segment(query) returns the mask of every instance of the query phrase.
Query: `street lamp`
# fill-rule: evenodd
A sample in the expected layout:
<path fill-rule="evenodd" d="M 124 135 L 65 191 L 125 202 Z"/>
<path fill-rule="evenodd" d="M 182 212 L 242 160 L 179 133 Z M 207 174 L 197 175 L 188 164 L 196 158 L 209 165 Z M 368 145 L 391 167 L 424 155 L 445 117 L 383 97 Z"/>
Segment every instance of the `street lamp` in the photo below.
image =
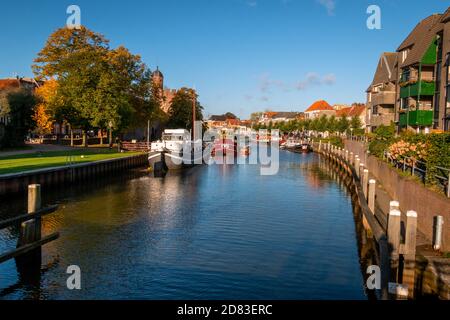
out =
<path fill-rule="evenodd" d="M 109 129 L 109 146 L 111 150 L 113 145 L 112 142 L 112 129 L 113 125 L 112 121 L 109 121 L 108 125 Z"/>
<path fill-rule="evenodd" d="M 354 128 L 350 128 L 351 134 L 351 140 L 353 140 L 353 132 Z"/>

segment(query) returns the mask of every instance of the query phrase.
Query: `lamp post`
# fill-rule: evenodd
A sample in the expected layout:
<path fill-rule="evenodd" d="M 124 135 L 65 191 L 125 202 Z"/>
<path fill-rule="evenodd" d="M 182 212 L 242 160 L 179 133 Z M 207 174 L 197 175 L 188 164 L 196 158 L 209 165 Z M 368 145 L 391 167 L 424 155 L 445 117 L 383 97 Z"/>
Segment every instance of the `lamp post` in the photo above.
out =
<path fill-rule="evenodd" d="M 112 121 L 109 121 L 108 125 L 109 129 L 109 147 L 111 150 L 113 145 L 112 138 L 112 129 L 113 125 Z"/>

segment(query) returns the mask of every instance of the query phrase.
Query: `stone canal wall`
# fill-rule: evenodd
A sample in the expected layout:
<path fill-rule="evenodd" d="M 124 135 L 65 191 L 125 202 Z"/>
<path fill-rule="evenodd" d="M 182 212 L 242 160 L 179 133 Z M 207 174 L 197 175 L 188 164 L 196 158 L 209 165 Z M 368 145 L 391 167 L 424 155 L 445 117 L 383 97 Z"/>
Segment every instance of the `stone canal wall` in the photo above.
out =
<path fill-rule="evenodd" d="M 97 176 L 110 173 L 119 172 L 129 169 L 145 166 L 148 162 L 148 158 L 147 154 L 133 156 L 87 163 L 71 165 L 60 167 L 37 170 L 14 174 L 0 175 L 0 196 L 4 196 L 10 194 L 27 192 L 28 185 L 35 184 L 39 184 L 44 187 L 62 185 L 68 183 L 90 179 Z"/>
<path fill-rule="evenodd" d="M 346 141 L 346 149 L 360 156 L 361 160 L 378 182 L 379 181 L 392 199 L 399 201 L 401 211 L 406 213 L 406 210 L 415 210 L 418 214 L 418 228 L 428 239 L 431 242 L 433 235 L 433 218 L 439 214 L 444 217 L 444 223 L 442 243 L 442 251 L 450 251 L 450 232 L 445 232 L 450 227 L 450 200 L 443 195 L 428 189 L 415 181 L 399 175 L 397 171 L 384 162 L 373 156 L 367 155 L 365 147 L 360 142 L 354 141 Z"/>

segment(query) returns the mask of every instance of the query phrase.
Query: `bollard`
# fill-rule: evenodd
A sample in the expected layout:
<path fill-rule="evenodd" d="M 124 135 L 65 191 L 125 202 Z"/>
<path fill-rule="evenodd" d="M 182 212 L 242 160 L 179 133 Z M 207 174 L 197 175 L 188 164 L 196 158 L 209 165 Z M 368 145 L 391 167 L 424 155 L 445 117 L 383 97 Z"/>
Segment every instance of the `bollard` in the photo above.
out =
<path fill-rule="evenodd" d="M 361 179 L 363 178 L 364 164 L 365 163 L 360 163 L 358 175 L 360 178 Z"/>
<path fill-rule="evenodd" d="M 368 204 L 369 208 L 374 215 L 375 213 L 375 204 L 376 186 L 376 180 L 372 179 L 369 181 L 368 194 Z"/>
<path fill-rule="evenodd" d="M 415 259 L 416 245 L 417 220 L 417 212 L 413 211 L 408 211 L 406 215 L 407 215 L 406 228 L 405 241 L 404 254 L 408 256 L 409 259 Z"/>
<path fill-rule="evenodd" d="M 355 164 L 354 163 L 354 156 L 353 152 L 350 152 L 349 160 L 351 165 Z"/>
<path fill-rule="evenodd" d="M 390 282 L 397 283 L 398 279 L 400 246 L 400 238 L 401 216 L 401 211 L 394 209 L 389 212 L 387 226 L 388 245 L 388 249 L 390 254 L 390 270 L 389 274 Z"/>
<path fill-rule="evenodd" d="M 398 259 L 400 243 L 400 233 L 401 217 L 401 213 L 398 209 L 394 209 L 389 212 L 388 221 L 388 240 L 391 247 L 391 254 L 393 259 Z"/>
<path fill-rule="evenodd" d="M 412 289 L 408 291 L 408 297 L 413 300 L 414 296 L 415 278 L 416 260 L 416 246 L 417 224 L 417 212 L 413 211 L 408 211 L 407 214 L 406 229 L 404 250 L 403 255 L 404 255 L 402 275 L 402 280 L 403 284 Z"/>
<path fill-rule="evenodd" d="M 433 249 L 437 251 L 441 249 L 442 241 L 442 227 L 444 223 L 443 216 L 435 216 L 433 220 Z"/>
<path fill-rule="evenodd" d="M 345 160 L 348 161 L 349 161 L 349 151 L 347 150 L 345 150 Z"/>
<path fill-rule="evenodd" d="M 358 177 L 359 177 L 359 171 L 360 163 L 360 159 L 355 157 L 354 166 L 356 172 Z"/>
<path fill-rule="evenodd" d="M 390 207 L 389 205 L 390 209 L 389 209 L 390 211 L 395 210 L 400 210 L 399 203 L 398 201 L 390 201 Z"/>
<path fill-rule="evenodd" d="M 368 187 L 369 175 L 369 171 L 368 169 L 364 169 L 363 172 L 363 180 L 362 178 L 363 184 L 363 191 L 366 198 L 367 200 L 368 196 Z"/>

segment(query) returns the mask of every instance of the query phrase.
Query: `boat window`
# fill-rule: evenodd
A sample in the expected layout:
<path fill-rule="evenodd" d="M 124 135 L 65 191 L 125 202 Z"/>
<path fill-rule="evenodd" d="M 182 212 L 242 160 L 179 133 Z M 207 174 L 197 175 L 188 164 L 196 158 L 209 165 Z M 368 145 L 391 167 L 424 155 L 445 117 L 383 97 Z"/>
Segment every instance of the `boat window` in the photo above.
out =
<path fill-rule="evenodd" d="M 163 135 L 163 140 L 166 141 L 183 141 L 184 139 L 185 138 L 181 135 Z"/>

